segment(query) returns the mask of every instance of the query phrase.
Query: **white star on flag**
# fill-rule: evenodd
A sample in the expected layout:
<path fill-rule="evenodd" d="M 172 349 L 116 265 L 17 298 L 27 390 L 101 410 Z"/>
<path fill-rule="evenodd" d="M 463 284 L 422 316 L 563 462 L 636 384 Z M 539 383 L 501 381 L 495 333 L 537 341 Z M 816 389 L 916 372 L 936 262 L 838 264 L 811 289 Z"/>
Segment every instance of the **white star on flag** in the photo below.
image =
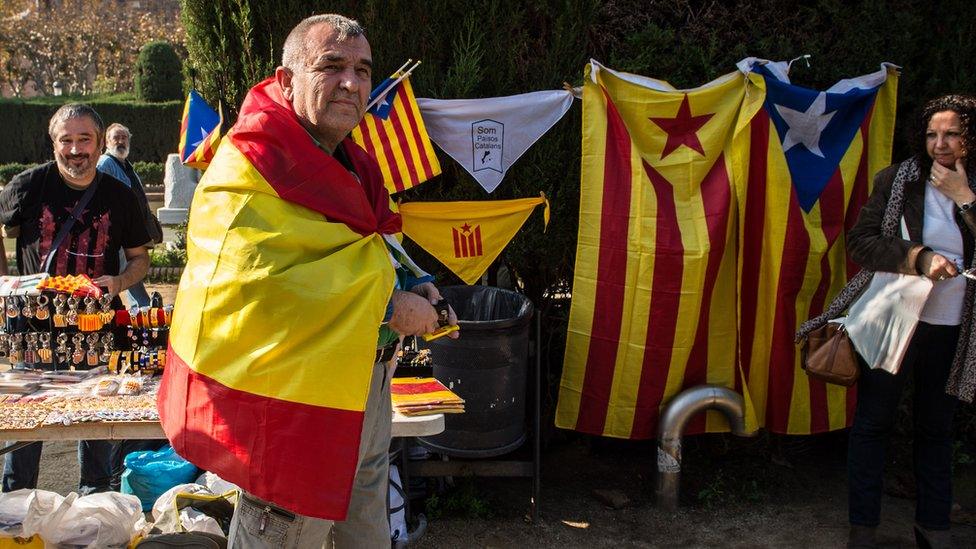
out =
<path fill-rule="evenodd" d="M 826 93 L 820 92 L 814 101 L 804 113 L 781 105 L 774 106 L 789 128 L 782 144 L 784 153 L 797 144 L 802 144 L 812 153 L 822 158 L 825 156 L 820 149 L 819 142 L 822 133 L 836 112 L 825 113 L 826 107 Z"/>
<path fill-rule="evenodd" d="M 195 148 L 207 138 L 208 134 L 204 127 L 200 127 L 201 137 L 201 139 L 191 144 L 191 147 Z"/>

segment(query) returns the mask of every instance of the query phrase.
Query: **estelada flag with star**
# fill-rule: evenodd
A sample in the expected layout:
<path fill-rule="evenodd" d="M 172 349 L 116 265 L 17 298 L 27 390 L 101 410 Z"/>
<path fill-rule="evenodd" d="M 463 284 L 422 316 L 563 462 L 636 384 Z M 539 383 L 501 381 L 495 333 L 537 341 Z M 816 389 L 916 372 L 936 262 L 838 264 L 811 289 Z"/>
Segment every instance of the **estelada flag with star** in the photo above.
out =
<path fill-rule="evenodd" d="M 767 65 L 753 64 L 750 77 L 767 89 L 763 106 L 751 122 L 746 137 L 750 142 L 749 173 L 739 194 L 740 260 L 740 351 L 743 370 L 760 424 L 776 433 L 809 434 L 844 428 L 851 425 L 857 390 L 812 380 L 802 372 L 794 334 L 802 322 L 820 314 L 845 284 L 860 269 L 847 258 L 845 233 L 855 225 L 859 211 L 869 195 L 874 174 L 890 163 L 896 107 L 897 71 L 893 65 L 884 64 L 878 72 L 839 82 L 824 92 L 790 84 L 785 72 L 773 73 Z"/>
<path fill-rule="evenodd" d="M 536 206 L 544 204 L 544 225 L 549 225 L 549 202 L 543 194 L 536 198 L 490 201 L 416 202 L 400 204 L 399 211 L 402 218 L 403 233 L 439 260 L 467 284 L 476 282 L 503 250 L 522 226 Z"/>
<path fill-rule="evenodd" d="M 409 77 L 410 71 L 418 65 L 405 69 L 409 62 L 371 91 L 369 103 L 371 105 L 363 119 L 351 133 L 351 138 L 375 158 L 383 174 L 385 184 L 390 194 L 400 192 L 420 184 L 441 173 L 441 168 L 419 110 Z"/>
<path fill-rule="evenodd" d="M 583 92 L 583 135 L 580 200 L 580 226 L 567 344 L 556 417 L 557 426 L 597 435 L 636 439 L 654 438 L 662 406 L 683 389 L 706 383 L 734 387 L 738 376 L 736 345 L 736 260 L 734 179 L 745 176 L 738 160 L 748 153 L 739 145 L 749 119 L 761 107 L 762 91 L 753 89 L 743 72 L 734 72 L 695 89 L 679 90 L 662 81 L 613 71 L 592 60 L 587 68 Z M 710 412 L 692 420 L 688 432 L 726 431 L 729 425 L 719 414 Z"/>
<path fill-rule="evenodd" d="M 185 103 L 182 117 L 178 152 L 182 163 L 187 166 L 201 170 L 205 170 L 214 156 L 220 143 L 223 132 L 223 115 L 222 106 L 218 105 L 218 111 L 214 111 L 199 94 L 196 90 L 190 90 Z"/>

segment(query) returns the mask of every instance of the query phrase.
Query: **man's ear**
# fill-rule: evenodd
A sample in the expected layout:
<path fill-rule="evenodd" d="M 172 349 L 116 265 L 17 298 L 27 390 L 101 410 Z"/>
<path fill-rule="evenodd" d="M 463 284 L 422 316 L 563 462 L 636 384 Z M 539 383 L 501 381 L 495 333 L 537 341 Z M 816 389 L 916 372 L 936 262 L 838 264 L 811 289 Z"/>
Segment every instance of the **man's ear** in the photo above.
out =
<path fill-rule="evenodd" d="M 282 66 L 278 66 L 275 71 L 275 79 L 282 91 L 285 98 L 289 101 L 291 101 L 293 97 L 292 78 L 293 76 L 291 70 Z"/>

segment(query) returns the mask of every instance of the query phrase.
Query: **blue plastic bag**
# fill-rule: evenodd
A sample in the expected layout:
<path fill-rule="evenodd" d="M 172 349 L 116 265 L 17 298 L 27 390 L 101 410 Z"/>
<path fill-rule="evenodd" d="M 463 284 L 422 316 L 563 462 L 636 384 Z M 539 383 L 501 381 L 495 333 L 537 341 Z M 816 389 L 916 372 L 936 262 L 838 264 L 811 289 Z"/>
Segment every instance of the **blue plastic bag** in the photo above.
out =
<path fill-rule="evenodd" d="M 132 452 L 125 457 L 124 464 L 126 468 L 121 478 L 121 493 L 134 495 L 139 498 L 144 512 L 150 511 L 158 497 L 174 486 L 191 482 L 197 475 L 197 467 L 177 454 L 171 446 L 167 445 L 157 451 L 148 451 Z"/>

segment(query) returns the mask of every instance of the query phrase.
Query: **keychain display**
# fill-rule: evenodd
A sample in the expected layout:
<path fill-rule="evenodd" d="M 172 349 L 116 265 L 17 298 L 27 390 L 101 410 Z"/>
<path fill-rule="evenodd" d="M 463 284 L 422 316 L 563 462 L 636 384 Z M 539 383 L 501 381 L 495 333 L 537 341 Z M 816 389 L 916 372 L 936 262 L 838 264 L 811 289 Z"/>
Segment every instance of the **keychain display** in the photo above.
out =
<path fill-rule="evenodd" d="M 139 372 L 145 374 L 160 373 L 165 363 L 169 327 L 172 317 L 172 306 L 163 306 L 159 293 L 154 293 L 150 306 L 121 310 L 114 309 L 112 295 L 84 291 L 68 292 L 48 289 L 40 293 L 0 297 L 0 310 L 6 319 L 0 331 L 0 359 L 29 368 L 85 370 L 104 365 L 111 366 L 113 371 Z M 83 287 L 86 279 L 74 277 L 75 287 Z M 58 285 L 58 280 L 48 283 Z"/>

